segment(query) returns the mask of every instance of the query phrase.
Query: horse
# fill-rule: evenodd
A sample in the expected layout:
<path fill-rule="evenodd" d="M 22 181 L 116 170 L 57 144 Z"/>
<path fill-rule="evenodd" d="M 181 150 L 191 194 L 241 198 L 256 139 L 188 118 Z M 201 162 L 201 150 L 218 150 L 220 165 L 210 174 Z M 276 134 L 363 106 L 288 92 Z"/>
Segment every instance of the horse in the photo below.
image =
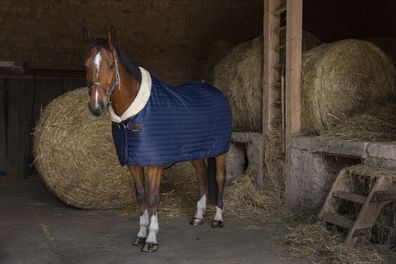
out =
<path fill-rule="evenodd" d="M 127 166 L 133 178 L 139 214 L 139 230 L 132 244 L 141 247 L 141 251 L 150 253 L 158 250 L 157 236 L 159 229 L 157 212 L 160 201 L 160 183 L 163 170 L 175 163 L 185 161 L 191 161 L 196 173 L 198 185 L 198 196 L 196 204 L 196 212 L 190 223 L 194 225 L 202 225 L 208 200 L 215 204 L 216 212 L 211 224 L 213 228 L 224 227 L 223 215 L 224 205 L 223 200 L 225 177 L 225 167 L 226 155 L 230 146 L 232 127 L 230 106 L 224 94 L 216 88 L 204 82 L 191 82 L 184 85 L 173 87 L 160 81 L 143 68 L 132 62 L 124 51 L 115 44 L 116 32 L 112 26 L 108 31 L 107 38 L 101 37 L 91 38 L 87 29 L 83 27 L 83 36 L 86 43 L 84 54 L 88 92 L 88 108 L 93 115 L 102 117 L 108 108 L 112 122 L 112 134 L 120 164 Z M 147 187 L 144 181 L 147 176 Z M 146 175 L 143 168 L 147 168 Z"/>

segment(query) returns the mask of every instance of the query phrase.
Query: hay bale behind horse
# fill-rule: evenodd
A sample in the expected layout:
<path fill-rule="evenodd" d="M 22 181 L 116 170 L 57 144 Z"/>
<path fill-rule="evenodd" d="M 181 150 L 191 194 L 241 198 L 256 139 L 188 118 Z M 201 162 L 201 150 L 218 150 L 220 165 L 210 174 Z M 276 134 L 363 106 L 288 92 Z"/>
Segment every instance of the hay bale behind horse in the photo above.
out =
<path fill-rule="evenodd" d="M 377 103 L 382 103 L 394 96 L 394 68 L 390 60 L 376 45 L 360 40 L 345 40 L 320 46 L 304 53 L 303 60 L 302 107 L 302 125 L 305 132 L 310 134 L 317 133 L 328 128 L 348 116 Z M 233 111 L 233 126 L 235 130 L 244 131 L 260 132 L 262 123 L 262 46 L 261 37 L 237 46 L 215 67 L 214 82 L 228 97 Z"/>
<path fill-rule="evenodd" d="M 236 46 L 214 67 L 213 77 L 215 86 L 222 90 L 229 99 L 233 114 L 233 129 L 239 131 L 260 132 L 262 120 L 262 83 L 263 61 L 263 37 L 259 36 L 254 39 Z M 310 50 L 322 42 L 312 34 L 304 31 L 303 36 L 303 51 Z M 285 54 L 281 52 L 280 57 L 284 59 Z"/>
<path fill-rule="evenodd" d="M 133 183 L 132 178 L 127 170 L 119 166 L 111 133 L 111 126 L 108 114 L 99 118 L 93 117 L 89 112 L 87 106 L 87 88 L 82 88 L 67 93 L 53 100 L 44 110 L 34 133 L 34 143 L 35 165 L 40 175 L 48 187 L 56 196 L 67 204 L 76 207 L 86 209 L 107 209 L 120 208 L 132 204 L 134 200 Z"/>

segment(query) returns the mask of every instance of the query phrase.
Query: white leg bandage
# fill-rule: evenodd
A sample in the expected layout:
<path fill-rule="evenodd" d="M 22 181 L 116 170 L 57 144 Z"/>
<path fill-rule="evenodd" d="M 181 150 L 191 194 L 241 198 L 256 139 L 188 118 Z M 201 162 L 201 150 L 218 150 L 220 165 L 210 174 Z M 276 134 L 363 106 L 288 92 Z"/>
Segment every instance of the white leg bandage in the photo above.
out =
<path fill-rule="evenodd" d="M 223 211 L 224 210 L 220 208 L 216 206 L 216 213 L 214 219 L 214 220 L 219 221 L 223 221 L 223 215 L 222 217 Z"/>
<path fill-rule="evenodd" d="M 195 216 L 196 217 L 194 218 L 203 219 L 203 216 L 206 210 L 206 194 L 204 194 L 197 203 L 197 210 Z"/>
<path fill-rule="evenodd" d="M 147 231 L 149 224 L 149 218 L 147 209 L 143 212 L 145 213 L 141 216 L 140 217 L 140 227 L 139 231 L 137 235 L 137 237 L 143 238 L 147 237 Z"/>
<path fill-rule="evenodd" d="M 149 232 L 148 236 L 146 240 L 146 243 L 152 243 L 157 244 L 157 240 L 156 236 L 159 230 L 159 227 L 157 213 L 156 213 L 152 215 L 150 219 Z"/>

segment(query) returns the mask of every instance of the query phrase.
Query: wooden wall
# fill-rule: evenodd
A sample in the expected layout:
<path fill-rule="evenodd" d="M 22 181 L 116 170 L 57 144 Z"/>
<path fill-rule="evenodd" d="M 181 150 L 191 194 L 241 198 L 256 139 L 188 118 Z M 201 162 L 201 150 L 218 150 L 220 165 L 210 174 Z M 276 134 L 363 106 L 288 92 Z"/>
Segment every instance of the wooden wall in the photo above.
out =
<path fill-rule="evenodd" d="M 6 171 L 9 174 L 22 173 L 26 174 L 30 172 L 31 168 L 29 167 L 33 160 L 32 149 L 32 133 L 38 119 L 39 119 L 41 111 L 51 100 L 69 90 L 84 86 L 85 80 L 80 78 L 74 79 L 60 78 L 31 77 L 25 78 L 0 76 L 0 170 Z"/>

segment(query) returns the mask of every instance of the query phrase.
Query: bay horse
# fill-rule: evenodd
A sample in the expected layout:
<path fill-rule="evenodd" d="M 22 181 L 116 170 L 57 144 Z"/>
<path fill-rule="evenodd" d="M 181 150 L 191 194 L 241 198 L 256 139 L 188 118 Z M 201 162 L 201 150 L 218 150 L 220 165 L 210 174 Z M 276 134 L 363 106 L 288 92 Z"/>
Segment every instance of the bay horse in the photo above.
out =
<path fill-rule="evenodd" d="M 132 245 L 141 246 L 142 252 L 155 252 L 158 248 L 157 234 L 159 230 L 157 211 L 160 201 L 160 183 L 163 170 L 167 167 L 178 162 L 191 161 L 196 173 L 198 184 L 198 195 L 196 212 L 191 221 L 192 226 L 204 224 L 204 215 L 207 204 L 207 197 L 217 208 L 211 227 L 223 227 L 223 198 L 225 178 L 225 162 L 231 139 L 231 111 L 227 100 L 222 92 L 207 83 L 199 82 L 191 82 L 182 86 L 172 87 L 158 80 L 147 71 L 132 62 L 124 51 L 115 44 L 115 29 L 111 27 L 106 38 L 91 38 L 84 26 L 83 35 L 86 42 L 84 64 L 86 68 L 87 83 L 89 98 L 88 106 L 91 113 L 96 116 L 102 116 L 108 108 L 112 122 L 112 133 L 120 164 L 127 166 L 133 178 L 140 219 L 140 228 Z M 147 187 L 144 172 L 144 167 L 147 167 Z"/>

